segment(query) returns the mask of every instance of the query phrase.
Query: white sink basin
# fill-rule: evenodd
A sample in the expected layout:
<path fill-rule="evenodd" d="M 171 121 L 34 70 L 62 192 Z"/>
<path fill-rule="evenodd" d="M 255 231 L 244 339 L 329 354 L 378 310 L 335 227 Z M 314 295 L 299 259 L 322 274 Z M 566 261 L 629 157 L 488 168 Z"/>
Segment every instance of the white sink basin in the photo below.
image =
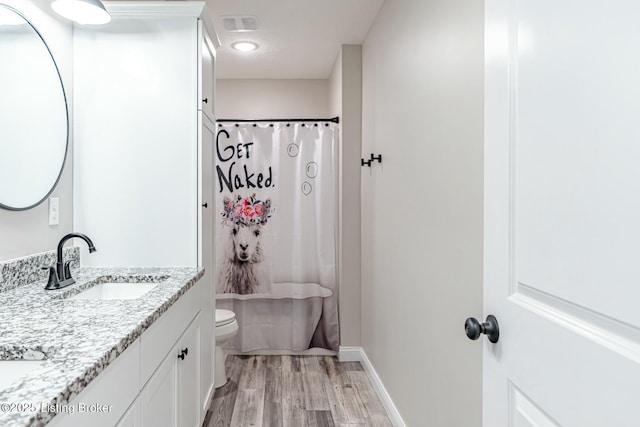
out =
<path fill-rule="evenodd" d="M 159 283 L 100 283 L 84 291 L 70 297 L 68 299 L 101 300 L 126 300 L 139 298 L 157 286 Z"/>
<path fill-rule="evenodd" d="M 37 370 L 44 364 L 44 360 L 31 361 L 33 360 L 2 360 L 0 363 L 0 390 L 4 389 L 22 377 L 33 371 Z"/>

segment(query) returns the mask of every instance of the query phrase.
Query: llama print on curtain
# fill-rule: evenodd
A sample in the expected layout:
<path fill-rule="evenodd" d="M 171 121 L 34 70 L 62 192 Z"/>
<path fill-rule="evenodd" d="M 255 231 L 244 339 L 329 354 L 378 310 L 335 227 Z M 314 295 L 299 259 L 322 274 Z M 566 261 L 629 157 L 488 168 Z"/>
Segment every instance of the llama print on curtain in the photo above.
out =
<path fill-rule="evenodd" d="M 218 124 L 215 151 L 216 208 L 220 217 L 216 225 L 216 307 L 235 311 L 240 330 L 227 345 L 228 350 L 239 352 L 280 351 L 301 351 L 316 347 L 338 351 L 339 339 L 337 304 L 335 222 L 336 207 L 334 153 L 337 145 L 338 127 L 333 123 L 256 123 Z"/>
<path fill-rule="evenodd" d="M 217 288 L 219 292 L 233 294 L 247 294 L 268 293 L 270 289 L 270 282 L 271 278 L 267 271 L 262 269 L 263 265 L 263 253 L 260 236 L 262 227 L 266 225 L 271 211 L 271 203 L 270 199 L 263 201 L 257 199 L 255 194 L 245 198 L 239 195 L 232 198 L 224 196 L 222 215 L 223 219 L 222 224 L 230 229 L 229 241 L 226 248 L 228 252 L 223 258 L 223 266 Z"/>

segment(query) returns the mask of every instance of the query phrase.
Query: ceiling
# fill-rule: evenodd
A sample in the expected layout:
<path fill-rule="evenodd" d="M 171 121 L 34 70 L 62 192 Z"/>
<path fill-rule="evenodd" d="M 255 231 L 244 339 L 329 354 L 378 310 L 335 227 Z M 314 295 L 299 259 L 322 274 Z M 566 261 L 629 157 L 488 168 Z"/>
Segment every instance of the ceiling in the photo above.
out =
<path fill-rule="evenodd" d="M 225 79 L 325 79 L 329 77 L 342 44 L 362 44 L 384 0 L 207 0 L 207 7 L 210 13 L 222 46 L 217 50 L 216 78 Z M 253 32 L 230 32 L 225 30 L 220 17 L 226 15 L 254 15 L 258 21 L 258 30 Z M 237 52 L 230 47 L 231 43 L 240 40 L 249 40 L 258 43 L 259 49 L 252 52 Z"/>

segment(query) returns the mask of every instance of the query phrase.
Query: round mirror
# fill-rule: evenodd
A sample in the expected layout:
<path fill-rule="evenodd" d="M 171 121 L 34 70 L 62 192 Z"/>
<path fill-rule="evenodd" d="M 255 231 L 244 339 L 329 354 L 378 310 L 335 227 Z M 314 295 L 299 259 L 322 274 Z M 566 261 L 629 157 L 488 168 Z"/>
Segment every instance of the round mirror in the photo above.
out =
<path fill-rule="evenodd" d="M 32 23 L 18 11 L 4 4 L 0 4 L 0 57 L 2 61 L 0 68 L 0 207 L 12 210 L 25 210 L 36 206 L 46 199 L 56 186 L 62 172 L 67 152 L 69 128 L 67 102 L 61 77 L 56 63 L 44 39 Z"/>

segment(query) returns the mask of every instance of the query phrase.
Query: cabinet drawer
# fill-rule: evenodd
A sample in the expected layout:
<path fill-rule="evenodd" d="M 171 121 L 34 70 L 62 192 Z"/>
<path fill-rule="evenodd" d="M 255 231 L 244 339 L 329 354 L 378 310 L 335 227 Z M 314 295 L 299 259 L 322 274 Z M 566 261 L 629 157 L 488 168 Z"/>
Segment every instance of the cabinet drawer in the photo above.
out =
<path fill-rule="evenodd" d="M 145 331 L 140 338 L 141 342 L 140 357 L 140 387 L 144 386 L 159 365 L 200 310 L 200 297 L 202 293 L 201 284 L 199 280 L 195 285 Z"/>

